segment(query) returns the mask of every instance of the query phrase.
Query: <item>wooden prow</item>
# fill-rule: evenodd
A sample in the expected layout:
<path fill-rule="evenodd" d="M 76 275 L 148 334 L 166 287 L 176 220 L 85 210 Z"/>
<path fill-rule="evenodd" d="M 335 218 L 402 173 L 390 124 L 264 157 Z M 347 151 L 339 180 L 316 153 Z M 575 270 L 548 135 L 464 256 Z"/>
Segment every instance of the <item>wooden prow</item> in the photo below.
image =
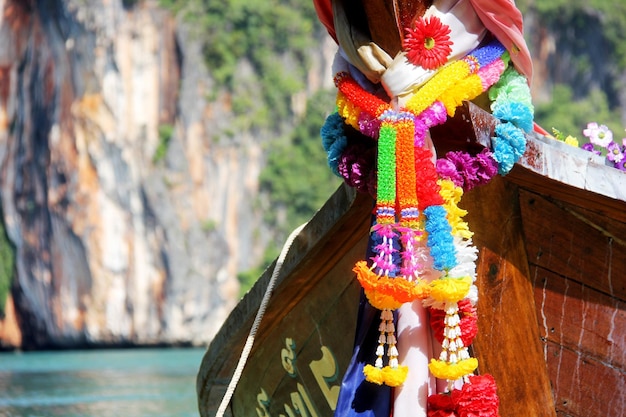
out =
<path fill-rule="evenodd" d="M 394 2 L 396 21 L 399 28 L 409 28 L 413 26 L 413 21 L 418 17 L 423 15 L 433 2 L 432 0 L 400 0 Z M 400 36 L 404 36 L 402 32 Z"/>
<path fill-rule="evenodd" d="M 372 40 L 387 52 L 391 56 L 395 56 L 402 48 L 402 41 L 404 34 L 404 28 L 411 27 L 416 17 L 423 15 L 427 8 L 432 4 L 432 0 L 361 0 L 362 7 L 365 12 L 369 30 Z"/>

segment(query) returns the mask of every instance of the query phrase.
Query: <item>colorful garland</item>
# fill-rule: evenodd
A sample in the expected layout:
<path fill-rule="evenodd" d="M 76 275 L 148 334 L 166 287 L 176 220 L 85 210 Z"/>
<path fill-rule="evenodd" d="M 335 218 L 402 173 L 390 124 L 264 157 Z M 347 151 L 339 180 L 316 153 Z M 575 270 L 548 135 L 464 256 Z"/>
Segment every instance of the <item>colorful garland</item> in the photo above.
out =
<path fill-rule="evenodd" d="M 468 347 L 476 333 L 475 303 L 477 291 L 474 285 L 477 250 L 473 247 L 469 227 L 462 219 L 466 212 L 457 206 L 464 191 L 487 182 L 497 174 L 506 174 L 525 151 L 525 132 L 532 129 L 533 112 L 527 82 L 509 63 L 509 54 L 498 41 L 492 41 L 459 60 L 444 66 L 398 110 L 391 103 L 367 91 L 345 71 L 338 72 L 334 79 L 337 89 L 337 112 L 329 116 L 321 132 L 330 167 L 349 184 L 376 197 L 376 221 L 371 230 L 370 245 L 374 254 L 369 261 L 360 261 L 353 268 L 370 304 L 382 311 L 376 363 L 365 366 L 364 373 L 369 382 L 394 386 L 401 385 L 409 371 L 398 363 L 393 311 L 405 303 L 420 300 L 432 311 L 431 315 L 437 339 L 443 344 L 439 359 L 432 359 L 429 368 L 431 375 L 448 381 L 449 393 L 429 397 L 429 410 L 457 409 L 469 391 L 480 389 L 495 393 L 493 379 L 471 376 L 479 363 L 469 355 Z M 496 126 L 491 148 L 474 155 L 463 152 L 451 152 L 434 164 L 432 152 L 425 146 L 428 129 L 447 121 L 463 101 L 470 100 L 487 91 L 492 102 L 492 113 L 502 122 Z M 363 143 L 350 143 L 345 133 L 345 125 L 376 141 L 376 149 Z M 408 46 L 420 47 L 417 34 L 409 33 Z M 461 378 L 466 382 L 462 390 L 452 390 L 453 382 Z M 439 278 L 432 280 L 425 278 L 434 272 Z M 439 60 L 435 55 L 430 63 L 435 67 Z M 437 38 L 437 42 L 445 44 L 445 38 Z"/>
<path fill-rule="evenodd" d="M 532 131 L 534 113 L 530 98 L 530 91 L 525 78 L 516 71 L 514 67 L 508 67 L 509 60 L 506 51 L 501 57 L 479 70 L 483 89 L 488 90 L 493 113 L 502 123 L 497 126 L 491 149 L 485 149 L 477 155 L 471 155 L 465 152 L 456 151 L 447 153 L 444 158 L 437 160 L 436 167 L 437 175 L 450 180 L 465 191 L 487 183 L 497 174 L 506 175 L 524 152 L 526 144 L 524 134 Z M 373 150 L 361 144 L 349 145 L 343 127 L 346 123 L 364 135 L 377 140 L 380 125 L 379 116 L 391 106 L 381 99 L 366 92 L 350 77 L 342 73 L 335 76 L 335 82 L 340 84 L 368 110 L 363 110 L 348 100 L 339 88 L 337 102 L 338 112 L 331 114 L 327 119 L 321 131 L 324 147 L 328 155 L 328 163 L 335 174 L 343 178 L 347 184 L 356 188 L 360 191 L 376 195 L 374 180 L 376 170 Z M 441 101 L 435 101 L 431 106 L 415 118 L 416 139 L 423 138 L 422 131 L 447 121 L 446 113 L 454 115 L 455 108 L 450 110 Z M 359 95 L 368 96 L 358 100 Z"/>

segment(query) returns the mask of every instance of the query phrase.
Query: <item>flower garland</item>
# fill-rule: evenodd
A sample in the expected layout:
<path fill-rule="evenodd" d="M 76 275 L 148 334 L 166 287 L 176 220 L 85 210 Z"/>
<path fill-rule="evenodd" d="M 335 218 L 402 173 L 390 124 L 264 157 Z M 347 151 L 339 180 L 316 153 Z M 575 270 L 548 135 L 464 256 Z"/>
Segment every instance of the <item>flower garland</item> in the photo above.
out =
<path fill-rule="evenodd" d="M 473 156 L 465 152 L 453 151 L 448 153 L 436 162 L 436 171 L 442 177 L 450 180 L 465 191 L 487 183 L 497 174 L 506 175 L 524 152 L 526 146 L 524 133 L 532 132 L 534 113 L 530 97 L 530 91 L 525 78 L 516 71 L 514 67 L 507 67 L 509 63 L 508 53 L 504 53 L 499 59 L 488 65 L 484 71 L 479 70 L 484 90 L 488 90 L 493 114 L 503 123 L 497 124 L 492 149 L 484 149 L 478 154 Z M 335 174 L 342 177 L 349 185 L 375 196 L 375 170 L 374 151 L 363 144 L 349 144 L 343 129 L 344 124 L 350 125 L 364 135 L 377 140 L 380 124 L 376 115 L 391 107 L 383 100 L 363 91 L 355 80 L 343 73 L 335 76 L 335 83 L 342 82 L 344 89 L 354 96 L 368 94 L 361 101 L 367 110 L 363 110 L 348 101 L 340 88 L 337 99 L 338 111 L 329 116 L 321 130 L 321 134 L 329 165 Z M 456 108 L 448 109 L 441 101 L 435 101 L 430 107 L 415 118 L 416 137 L 421 137 L 420 133 L 447 120 L 444 110 L 452 117 Z M 469 100 L 475 97 L 469 97 L 459 101 Z"/>
<path fill-rule="evenodd" d="M 370 235 L 371 259 L 357 262 L 354 271 L 370 304 L 381 311 L 376 363 L 366 365 L 363 371 L 367 380 L 378 385 L 398 386 L 404 382 L 409 369 L 399 365 L 393 311 L 405 303 L 420 300 L 430 309 L 435 337 L 443 344 L 439 359 L 432 358 L 428 369 L 436 378 L 448 381 L 448 393 L 432 395 L 429 399 L 429 411 L 448 410 L 454 413 L 476 407 L 470 396 L 478 390 L 497 407 L 494 378 L 471 376 L 479 363 L 469 354 L 468 347 L 476 333 L 475 303 L 477 291 L 475 286 L 477 250 L 472 244 L 470 228 L 462 219 L 466 212 L 457 206 L 464 191 L 488 182 L 496 173 L 506 175 L 525 150 L 525 132 L 532 129 L 533 112 L 526 80 L 509 63 L 509 54 L 497 40 L 470 52 L 465 58 L 444 66 L 398 110 L 391 103 L 365 90 L 345 71 L 338 72 L 334 79 L 337 90 L 337 112 L 329 116 L 321 131 L 322 141 L 331 169 L 349 184 L 376 197 L 376 220 Z M 496 127 L 491 149 L 486 149 L 474 156 L 464 152 L 451 152 L 433 164 L 433 153 L 425 145 L 428 129 L 447 121 L 463 101 L 470 100 L 487 91 L 492 102 L 492 112 L 501 121 Z M 376 149 L 363 143 L 350 143 L 345 133 L 345 125 L 376 141 Z M 466 383 L 461 390 L 453 389 L 453 382 L 461 378 Z M 416 33 L 410 33 L 408 44 L 415 45 Z M 434 274 L 437 278 L 432 281 L 426 277 Z M 444 37 L 437 40 L 445 45 Z"/>

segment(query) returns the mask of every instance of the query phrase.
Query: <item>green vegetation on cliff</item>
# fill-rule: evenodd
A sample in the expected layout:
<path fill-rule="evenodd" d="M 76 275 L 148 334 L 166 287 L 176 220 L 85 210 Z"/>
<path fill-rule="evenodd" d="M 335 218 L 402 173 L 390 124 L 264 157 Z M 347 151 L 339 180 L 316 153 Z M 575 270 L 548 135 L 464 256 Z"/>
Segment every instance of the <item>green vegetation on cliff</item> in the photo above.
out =
<path fill-rule="evenodd" d="M 314 31 L 318 24 L 312 0 L 268 0 L 257 2 L 242 0 L 160 0 L 161 5 L 179 13 L 191 26 L 201 41 L 204 60 L 215 82 L 215 88 L 224 90 L 232 94 L 232 109 L 235 116 L 239 116 L 238 124 L 245 128 L 273 128 L 290 116 L 291 95 L 306 89 L 306 71 L 309 65 L 310 49 L 314 47 Z M 248 65 L 254 73 L 240 74 Z"/>
<path fill-rule="evenodd" d="M 306 72 L 309 65 L 310 49 L 314 47 L 314 28 L 318 24 L 312 2 L 307 0 L 249 2 L 236 0 L 229 2 L 207 2 L 209 14 L 204 22 L 209 40 L 204 47 L 204 58 L 218 83 L 233 94 L 233 113 L 250 128 L 278 128 L 294 117 L 290 108 L 293 94 L 306 90 Z M 319 132 L 326 113 L 333 108 L 333 96 L 321 93 L 308 101 L 306 114 L 299 121 L 293 130 L 287 129 L 285 134 L 268 143 L 267 162 L 260 176 L 261 193 L 268 196 L 269 206 L 264 209 L 264 221 L 273 231 L 273 239 L 265 250 L 264 258 L 259 266 L 239 275 L 243 291 L 249 288 L 278 254 L 284 241 L 292 229 L 309 219 L 340 183 L 330 172 L 326 164 L 325 155 L 320 143 Z M 247 61 L 254 71 L 255 77 L 242 80 L 237 71 L 242 60 Z"/>
<path fill-rule="evenodd" d="M 283 243 L 294 228 L 310 219 L 313 213 L 319 209 L 340 184 L 340 179 L 333 175 L 327 164 L 326 154 L 320 143 L 319 132 L 328 110 L 333 108 L 334 92 L 320 91 L 309 100 L 306 114 L 290 135 L 274 143 L 268 154 L 268 163 L 261 173 L 260 182 L 261 191 L 269 196 L 270 206 L 264 213 L 264 220 L 275 232 L 275 238 L 266 249 L 263 261 L 258 267 L 238 275 L 244 291 L 249 288 L 265 269 L 278 255 Z"/>
<path fill-rule="evenodd" d="M 339 179 L 332 173 L 327 164 L 326 154 L 321 145 L 319 133 L 329 109 L 333 108 L 334 94 L 322 91 L 314 96 L 309 102 L 306 115 L 294 130 L 290 136 L 275 144 L 268 156 L 268 162 L 261 174 L 260 181 L 261 190 L 268 193 L 271 197 L 273 208 L 267 213 L 266 222 L 280 231 L 276 243 L 281 245 L 293 227 L 308 220 L 312 213 L 319 209 L 339 184 Z M 283 224 L 276 215 L 278 211 L 284 212 L 286 220 Z"/>
<path fill-rule="evenodd" d="M 6 300 L 10 290 L 14 273 L 15 259 L 15 253 L 14 248 L 6 233 L 5 226 L 2 220 L 4 217 L 0 206 L 0 318 L 4 317 L 5 308 L 6 304 Z"/>
<path fill-rule="evenodd" d="M 551 93 L 551 101 L 537 104 L 536 121 L 547 129 L 555 127 L 567 134 L 580 137 L 582 130 L 588 122 L 596 122 L 608 125 L 615 132 L 623 131 L 624 119 L 626 112 L 623 108 L 623 96 L 626 68 L 626 2 L 610 0 L 520 0 L 516 2 L 525 17 L 532 16 L 534 26 L 550 33 L 555 42 L 553 55 L 554 59 L 546 64 L 552 73 L 549 77 L 558 82 Z M 532 49 L 535 34 L 525 33 Z"/>
<path fill-rule="evenodd" d="M 340 183 L 328 168 L 319 135 L 326 114 L 334 109 L 334 92 L 321 92 L 308 100 L 305 115 L 295 115 L 291 106 L 295 95 L 307 90 L 307 72 L 310 65 L 311 50 L 315 47 L 316 34 L 322 30 L 311 0 L 268 0 L 260 2 L 241 0 L 160 0 L 160 4 L 176 13 L 193 28 L 193 35 L 201 42 L 204 61 L 214 82 L 215 98 L 222 92 L 230 96 L 233 129 L 253 132 L 271 131 L 275 138 L 264 144 L 267 151 L 267 163 L 261 174 L 260 183 L 262 198 L 258 203 L 263 209 L 264 221 L 271 231 L 271 238 L 261 265 L 239 276 L 244 291 L 259 277 L 262 271 L 277 255 L 283 242 L 292 229 L 310 218 L 323 204 Z"/>
<path fill-rule="evenodd" d="M 518 0 L 516 3 L 525 16 L 530 11 L 535 11 L 541 22 L 551 27 L 560 27 L 565 32 L 574 47 L 583 48 L 587 50 L 589 45 L 584 45 L 587 38 L 584 34 L 597 34 L 596 48 L 611 51 L 612 61 L 617 64 L 620 70 L 626 69 L 626 24 L 626 2 L 613 0 Z M 578 57 L 582 60 L 588 59 L 589 55 Z"/>
<path fill-rule="evenodd" d="M 614 132 L 622 132 L 624 129 L 619 121 L 620 116 L 617 109 L 610 110 L 606 96 L 601 90 L 593 90 L 586 98 L 574 100 L 572 90 L 568 85 L 559 84 L 554 87 L 551 101 L 535 105 L 535 118 L 539 124 L 549 131 L 555 128 L 567 135 L 572 135 L 584 142 L 582 131 L 590 121 L 606 125 Z"/>

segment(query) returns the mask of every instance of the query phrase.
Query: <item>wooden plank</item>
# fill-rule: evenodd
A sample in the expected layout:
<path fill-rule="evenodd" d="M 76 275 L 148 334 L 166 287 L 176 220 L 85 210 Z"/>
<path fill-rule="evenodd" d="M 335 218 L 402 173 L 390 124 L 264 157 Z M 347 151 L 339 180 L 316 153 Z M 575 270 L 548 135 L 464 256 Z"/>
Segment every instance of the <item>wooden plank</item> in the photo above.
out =
<path fill-rule="evenodd" d="M 592 210 L 620 221 L 626 222 L 626 173 L 606 165 L 604 158 L 548 137 L 533 132 L 526 135 L 527 150 L 506 178 L 539 194 Z M 471 148 L 477 144 L 490 148 L 495 126 L 500 122 L 474 102 L 463 102 L 451 124 L 457 131 L 446 132 L 446 127 L 432 129 L 434 139 L 441 128 L 441 136 L 447 149 Z"/>
<path fill-rule="evenodd" d="M 626 204 L 624 201 L 606 196 L 601 194 L 593 193 L 580 188 L 539 175 L 527 169 L 520 165 L 516 165 L 511 172 L 506 178 L 516 183 L 525 189 L 530 190 L 547 198 L 560 201 L 595 212 L 599 214 L 617 220 L 615 221 L 626 222 Z M 617 171 L 616 175 L 624 175 L 616 169 L 605 167 L 607 169 L 611 169 Z"/>
<path fill-rule="evenodd" d="M 617 369 L 591 358 L 570 350 L 551 342 L 547 342 L 547 363 L 555 393 L 556 408 L 560 415 L 575 417 L 593 417 L 622 416 L 626 415 L 626 397 L 623 393 L 626 389 L 626 375 L 623 370 Z"/>
<path fill-rule="evenodd" d="M 622 300 L 626 299 L 626 241 L 622 233 L 625 225 L 606 216 L 600 221 L 573 206 L 549 200 L 540 195 L 526 191 L 520 191 L 521 212 L 524 218 L 524 229 L 529 260 L 534 264 L 577 281 L 604 293 Z"/>
<path fill-rule="evenodd" d="M 626 173 L 612 167 L 605 165 L 605 159 L 592 153 L 550 138 L 533 134 L 528 136 L 528 144 L 526 152 L 519 161 L 520 165 L 537 174 L 541 178 L 546 178 L 600 195 L 624 202 L 626 198 Z"/>
<path fill-rule="evenodd" d="M 587 358 L 591 358 L 623 372 L 626 370 L 626 302 L 597 291 L 589 287 L 539 267 L 531 267 L 534 285 L 535 302 L 542 340 L 560 345 L 565 349 L 573 351 Z M 593 383 L 586 383 L 582 388 Z M 544 343 L 544 356 L 546 346 Z"/>
<path fill-rule="evenodd" d="M 267 328 L 260 330 L 266 336 L 257 344 L 252 354 L 255 359 L 248 364 L 233 398 L 233 415 L 240 416 L 269 415 L 291 415 L 289 411 L 300 410 L 300 415 L 319 416 L 332 415 L 336 405 L 341 379 L 348 365 L 353 343 L 360 288 L 351 271 L 355 261 L 363 257 L 367 239 L 362 244 L 354 246 L 338 264 L 292 309 L 278 321 L 265 321 Z M 277 294 L 276 303 L 280 305 L 284 297 Z M 268 398 L 260 402 L 259 398 Z"/>
<path fill-rule="evenodd" d="M 623 213 L 600 203 L 606 198 L 576 191 L 568 196 L 580 194 L 578 198 L 566 198 L 566 202 L 556 200 L 554 196 L 564 196 L 558 189 L 551 198 L 527 191 L 520 191 L 520 202 L 525 221 L 524 227 L 535 291 L 535 301 L 551 382 L 555 392 L 556 407 L 559 415 L 580 417 L 614 415 L 623 415 L 625 404 L 622 396 L 620 401 L 615 400 L 615 393 L 624 390 L 626 350 L 626 317 L 624 299 L 624 289 L 626 258 L 623 254 L 626 226 L 623 222 Z"/>
<path fill-rule="evenodd" d="M 401 39 L 399 31 L 397 28 L 393 1 L 387 0 L 361 0 L 361 6 L 366 16 L 369 31 L 372 41 L 379 46 L 392 57 L 401 49 Z"/>
<path fill-rule="evenodd" d="M 530 280 L 521 227 L 521 215 L 517 201 L 517 187 L 497 177 L 491 183 L 467 192 L 460 205 L 470 212 L 466 217 L 474 233 L 474 242 L 480 251 L 478 266 L 479 301 L 478 306 L 479 332 L 473 346 L 479 365 L 480 373 L 491 373 L 497 381 L 500 400 L 500 413 L 502 417 L 517 416 L 555 416 L 554 404 L 541 345 L 536 317 L 532 285 Z"/>

